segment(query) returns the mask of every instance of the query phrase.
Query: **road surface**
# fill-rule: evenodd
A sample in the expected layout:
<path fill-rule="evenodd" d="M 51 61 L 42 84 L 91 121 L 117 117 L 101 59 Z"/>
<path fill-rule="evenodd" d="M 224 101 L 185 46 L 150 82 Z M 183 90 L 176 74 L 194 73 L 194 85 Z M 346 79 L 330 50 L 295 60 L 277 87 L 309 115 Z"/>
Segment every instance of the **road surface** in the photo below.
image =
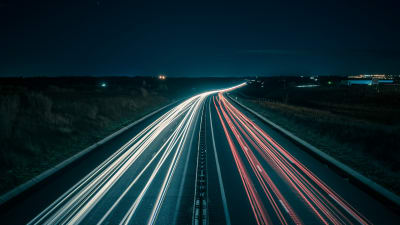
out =
<path fill-rule="evenodd" d="M 289 140 L 226 99 L 222 93 L 231 89 L 220 91 L 212 91 L 197 95 L 183 102 L 151 121 L 147 122 L 101 147 L 91 155 L 75 163 L 56 176 L 1 210 L 1 224 L 198 224 L 397 224 L 399 217 L 324 165 L 300 149 Z"/>

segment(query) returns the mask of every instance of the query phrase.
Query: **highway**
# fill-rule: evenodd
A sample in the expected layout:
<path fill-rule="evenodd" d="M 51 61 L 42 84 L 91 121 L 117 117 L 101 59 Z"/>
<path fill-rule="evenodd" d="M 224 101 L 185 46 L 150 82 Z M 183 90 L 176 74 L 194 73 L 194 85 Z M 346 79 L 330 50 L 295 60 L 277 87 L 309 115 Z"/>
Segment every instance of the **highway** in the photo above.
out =
<path fill-rule="evenodd" d="M 209 204 L 210 208 L 209 223 L 214 224 L 375 224 L 397 224 L 399 220 L 398 216 L 388 210 L 381 204 L 348 182 L 326 166 L 306 153 L 285 137 L 261 122 L 254 116 L 230 102 L 223 94 L 219 92 L 218 96 L 213 96 L 209 103 L 208 128 L 210 149 L 208 154 L 209 184 L 209 200 L 214 199 L 214 205 Z"/>
<path fill-rule="evenodd" d="M 241 85 L 232 88 L 202 93 L 186 100 L 114 141 L 104 146 L 96 154 L 76 163 L 51 181 L 30 192 L 10 206 L 0 211 L 2 224 L 397 224 L 400 218 L 380 203 L 342 178 L 329 168 L 302 150 L 286 138 L 228 100 L 223 94 Z"/>

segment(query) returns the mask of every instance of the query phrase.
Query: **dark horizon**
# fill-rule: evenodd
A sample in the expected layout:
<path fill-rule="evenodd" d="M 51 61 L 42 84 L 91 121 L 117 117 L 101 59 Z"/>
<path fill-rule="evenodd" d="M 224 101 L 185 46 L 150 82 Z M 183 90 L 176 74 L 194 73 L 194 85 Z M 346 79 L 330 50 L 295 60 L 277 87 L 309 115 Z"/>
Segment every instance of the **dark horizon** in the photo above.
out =
<path fill-rule="evenodd" d="M 235 76 L 210 76 L 212 75 L 206 76 L 166 76 L 167 78 L 180 79 L 187 79 L 185 78 L 192 79 L 190 78 L 196 79 L 196 78 L 200 79 L 204 79 L 208 78 L 213 79 L 213 78 L 238 79 L 243 79 L 266 78 L 271 77 L 269 78 L 280 77 L 321 77 L 342 77 L 344 78 L 348 76 L 355 75 L 361 75 L 359 74 L 324 74 L 320 75 L 306 74 L 275 74 L 271 75 L 258 75 L 250 76 L 252 75 L 244 76 L 239 75 Z M 28 75 L 24 76 L 22 75 L 18 75 L 0 76 L 0 79 L 27 78 L 156 78 L 160 75 L 166 75 L 164 74 L 158 74 L 154 75 Z M 384 74 L 387 75 L 400 76 L 400 74 Z M 377 72 L 373 74 L 378 74 Z"/>
<path fill-rule="evenodd" d="M 16 1 L 0 1 L 0 23 L 2 30 L 0 37 L 0 77 L 11 76 L 114 76 L 118 75 L 139 76 L 155 76 L 161 73 L 171 77 L 228 77 L 290 75 L 322 75 L 387 74 L 400 74 L 400 16 L 397 11 L 399 4 L 395 1 L 331 1 L 322 3 L 313 1 L 299 2 L 255 2 L 244 4 L 233 2 L 203 2 L 199 3 L 179 2 L 145 2 L 87 1 Z"/>

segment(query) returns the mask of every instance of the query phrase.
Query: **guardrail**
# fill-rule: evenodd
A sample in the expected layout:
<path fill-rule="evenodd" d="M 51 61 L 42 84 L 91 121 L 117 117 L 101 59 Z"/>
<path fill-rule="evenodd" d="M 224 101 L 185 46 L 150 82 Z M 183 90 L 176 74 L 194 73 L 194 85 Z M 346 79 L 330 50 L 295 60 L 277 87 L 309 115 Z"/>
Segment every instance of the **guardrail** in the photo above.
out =
<path fill-rule="evenodd" d="M 99 146 L 109 141 L 115 137 L 129 129 L 148 118 L 165 109 L 179 102 L 179 100 L 174 102 L 160 108 L 148 114 L 126 126 L 90 146 L 67 159 L 53 167 L 47 170 L 35 177 L 0 196 L 0 208 L 2 208 L 5 204 L 33 187 L 56 173 L 79 159 L 91 152 Z"/>
<path fill-rule="evenodd" d="M 300 146 L 316 157 L 318 159 L 324 162 L 329 166 L 337 170 L 344 175 L 349 178 L 349 181 L 355 184 L 368 193 L 373 196 L 378 200 L 386 204 L 386 206 L 397 212 L 400 212 L 400 197 L 378 184 L 356 171 L 332 157 L 290 132 L 268 119 L 246 106 L 241 103 L 227 94 L 228 98 L 249 112 L 253 114 L 261 120 L 283 134 L 290 139 L 296 144 Z"/>

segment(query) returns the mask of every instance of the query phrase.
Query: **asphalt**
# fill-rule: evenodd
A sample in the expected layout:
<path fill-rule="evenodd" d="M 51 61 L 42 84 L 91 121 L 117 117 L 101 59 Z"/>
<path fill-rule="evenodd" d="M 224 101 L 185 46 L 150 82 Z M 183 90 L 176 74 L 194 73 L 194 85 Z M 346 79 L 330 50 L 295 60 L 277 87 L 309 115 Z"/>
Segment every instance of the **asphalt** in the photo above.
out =
<path fill-rule="evenodd" d="M 42 212 L 76 184 L 84 179 L 91 172 L 95 170 L 99 165 L 110 157 L 130 140 L 157 119 L 173 107 L 171 106 L 140 123 L 109 141 L 83 157 L 29 190 L 6 204 L 0 210 L 1 224 L 26 224 Z M 189 145 L 197 145 L 197 138 L 193 138 L 198 131 L 198 125 L 197 120 L 199 116 L 195 115 L 196 120 L 190 128 L 182 155 L 177 167 L 176 172 L 170 186 L 168 196 L 164 202 L 164 206 L 159 214 L 160 218 L 166 217 L 161 224 L 169 223 L 170 218 L 175 219 L 180 223 L 186 221 L 191 221 L 191 213 L 174 213 L 186 211 L 179 208 L 191 208 L 193 204 L 193 187 L 194 179 L 192 175 L 195 173 L 195 167 L 185 161 L 195 161 L 195 156 Z M 127 187 L 132 180 L 140 171 L 155 153 L 176 128 L 179 119 L 169 125 L 148 148 L 149 150 L 135 164 L 128 168 L 118 181 L 114 184 L 112 189 L 107 193 L 81 222 L 84 224 L 93 224 L 96 220 L 100 219 L 109 208 Z M 114 224 L 121 216 L 122 212 L 131 206 L 131 198 L 141 191 L 147 180 L 142 178 L 137 181 L 138 185 L 127 193 L 125 198 L 118 205 L 107 220 L 103 222 L 107 224 Z M 172 160 L 172 156 L 166 157 L 166 162 L 160 169 L 160 173 L 155 177 L 155 181 L 150 187 L 148 193 L 157 192 L 160 184 L 159 180 L 166 172 L 168 168 L 167 164 Z M 155 194 L 149 194 L 143 201 L 142 206 L 149 206 L 150 199 L 154 198 Z M 148 177 L 150 172 L 155 168 L 155 162 L 148 167 L 142 177 Z M 143 214 L 141 211 L 149 211 L 145 208 L 138 210 L 137 215 Z M 134 220 L 136 224 L 143 224 L 145 220 Z M 177 206 L 176 202 L 179 198 L 181 203 L 176 211 Z M 159 155 L 154 161 L 160 160 Z"/>
<path fill-rule="evenodd" d="M 196 179 L 196 166 L 201 116 L 205 121 L 205 133 L 207 165 L 207 224 L 297 224 L 360 224 L 398 224 L 399 216 L 336 173 L 331 169 L 301 149 L 293 142 L 252 115 L 238 106 L 213 93 L 208 96 L 190 100 L 186 107 L 176 110 L 176 114 L 153 123 L 167 113 L 171 108 L 157 114 L 133 127 L 72 164 L 5 206 L 0 211 L 1 224 L 60 224 L 64 223 L 101 224 L 193 224 L 193 210 Z"/>
<path fill-rule="evenodd" d="M 286 224 L 294 224 L 299 221 L 303 224 L 323 224 L 323 220 L 331 225 L 335 220 L 330 217 L 325 216 L 321 209 L 316 207 L 316 211 L 320 213 L 325 220 L 320 219 L 305 200 L 313 197 L 320 200 L 323 206 L 332 212 L 334 218 L 339 218 L 335 221 L 346 225 L 350 223 L 357 224 L 361 222 L 351 214 L 356 212 L 366 224 L 398 224 L 400 218 L 377 200 L 371 197 L 336 173 L 326 165 L 314 158 L 284 136 L 261 121 L 253 115 L 232 102 L 231 104 L 276 142 L 296 160 L 329 188 L 334 193 L 327 193 L 317 184 L 297 165 L 289 161 L 289 166 L 293 166 L 288 174 L 299 173 L 294 177 L 302 175 L 305 180 L 299 183 L 307 183 L 305 190 L 316 188 L 303 198 L 294 188 L 297 185 L 290 185 L 283 172 L 278 165 L 283 159 L 276 161 L 270 156 L 264 157 L 251 143 L 252 138 L 246 139 L 243 134 L 239 135 L 244 141 L 260 164 L 261 168 L 269 177 L 272 183 L 286 201 L 283 207 L 279 198 L 271 189 L 271 185 L 266 185 L 273 200 L 269 200 L 266 193 L 256 175 L 256 171 L 251 168 L 250 161 L 246 158 L 245 153 L 229 126 L 226 118 L 220 118 L 217 111 L 221 114 L 225 108 L 218 105 L 218 99 L 216 95 L 213 100 L 207 105 L 209 114 L 207 132 L 209 150 L 208 158 L 209 176 L 209 189 L 214 191 L 209 193 L 211 207 L 209 218 L 209 224 L 227 224 L 227 220 L 232 224 L 263 224 L 263 219 L 257 220 L 252 205 L 246 192 L 230 146 L 223 128 L 224 123 L 242 161 L 250 179 L 253 183 L 254 189 L 258 194 L 267 216 L 266 221 L 272 224 L 281 224 L 282 222 L 277 215 L 279 210 Z M 223 183 L 226 201 L 222 198 L 221 183 Z M 298 220 L 293 219 L 288 212 L 293 212 Z M 221 180 L 218 179 L 218 167 L 220 168 Z M 277 205 L 278 211 L 274 210 L 273 204 Z M 236 129 L 244 127 L 240 125 L 235 125 Z M 352 208 L 342 207 L 343 203 Z M 227 209 L 228 215 L 224 211 L 224 204 Z M 216 148 L 212 148 L 214 141 Z M 287 210 L 289 205 L 292 210 Z"/>

